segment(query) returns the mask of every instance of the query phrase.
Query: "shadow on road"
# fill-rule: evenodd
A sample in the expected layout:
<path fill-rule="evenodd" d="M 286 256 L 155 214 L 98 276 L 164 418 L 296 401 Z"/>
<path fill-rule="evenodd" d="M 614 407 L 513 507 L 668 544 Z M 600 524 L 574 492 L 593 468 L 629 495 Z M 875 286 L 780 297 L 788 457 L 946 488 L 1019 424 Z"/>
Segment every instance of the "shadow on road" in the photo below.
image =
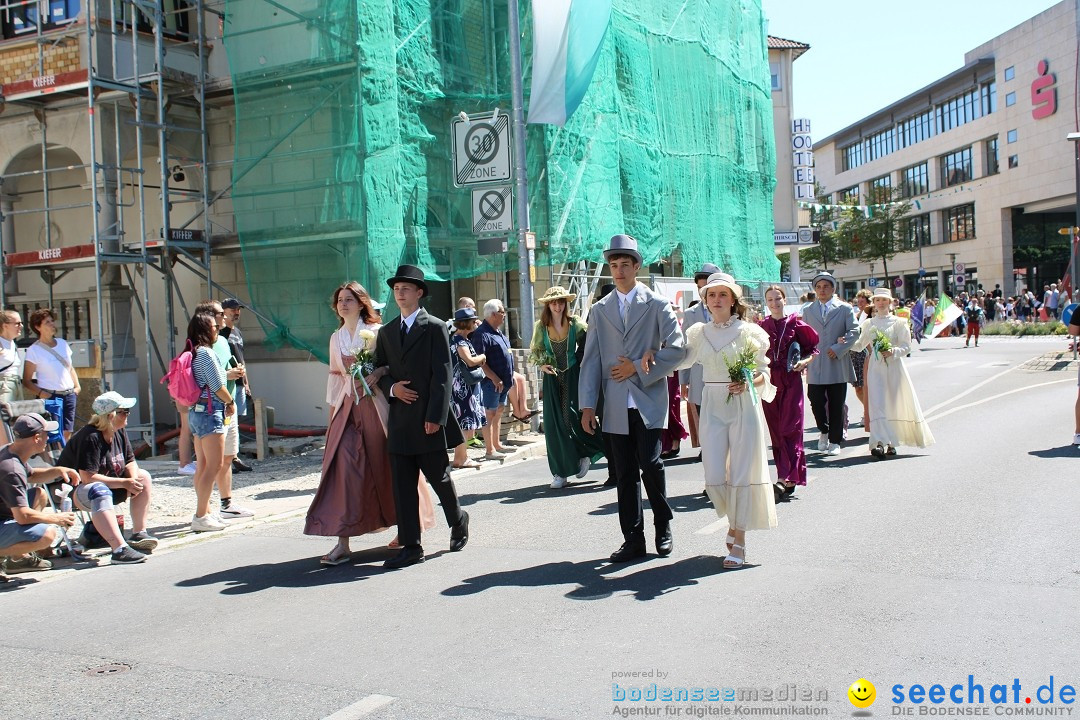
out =
<path fill-rule="evenodd" d="M 1074 458 L 1080 456 L 1080 450 L 1075 446 L 1070 444 L 1065 446 L 1043 450 L 1029 451 L 1029 455 L 1041 458 L 1058 458 L 1065 457 Z"/>
<path fill-rule="evenodd" d="M 599 477 L 594 480 L 581 480 L 574 478 L 570 478 L 567 485 L 561 489 L 551 489 L 546 480 L 544 484 L 513 489 L 497 489 L 489 493 L 477 493 L 463 494 L 459 496 L 460 506 L 467 507 L 483 501 L 494 501 L 503 504 L 519 504 L 535 500 L 550 499 L 556 499 L 569 494 L 594 493 L 606 490 L 603 486 L 604 478 Z"/>
<path fill-rule="evenodd" d="M 372 548 L 367 550 L 352 552 L 352 562 L 333 567 L 321 567 L 316 557 L 298 559 L 276 563 L 266 563 L 236 567 L 177 582 L 176 587 L 194 587 L 221 584 L 227 585 L 220 594 L 229 595 L 239 595 L 257 592 L 277 587 L 302 588 L 353 582 L 386 572 L 382 567 L 381 562 L 398 552 L 388 548 Z M 437 554 L 430 554 L 427 559 L 433 559 Z"/>
<path fill-rule="evenodd" d="M 578 600 L 603 600 L 622 593 L 629 593 L 638 601 L 652 600 L 681 588 L 697 585 L 700 579 L 729 571 L 723 570 L 723 556 L 698 556 L 671 563 L 655 564 L 632 574 L 609 578 L 606 574 L 656 561 L 655 555 L 630 564 L 611 564 L 604 560 L 573 562 L 566 561 L 541 564 L 533 567 L 486 574 L 466 579 L 460 585 L 446 589 L 442 594 L 449 596 L 461 596 L 474 594 L 498 587 L 538 587 L 574 584 L 578 586 L 564 594 L 566 598 Z M 756 567 L 749 564 L 744 568 Z"/>

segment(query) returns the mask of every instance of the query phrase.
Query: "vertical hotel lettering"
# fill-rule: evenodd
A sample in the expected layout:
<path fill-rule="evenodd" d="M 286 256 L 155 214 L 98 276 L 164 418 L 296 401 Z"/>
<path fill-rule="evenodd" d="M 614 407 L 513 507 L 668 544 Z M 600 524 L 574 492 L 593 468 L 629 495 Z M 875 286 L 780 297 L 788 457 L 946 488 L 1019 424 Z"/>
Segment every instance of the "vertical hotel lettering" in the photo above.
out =
<path fill-rule="evenodd" d="M 1031 83 L 1031 96 L 1033 108 L 1032 115 L 1034 119 L 1042 119 L 1053 115 L 1057 109 L 1056 78 L 1055 74 L 1049 72 L 1049 64 L 1047 60 L 1040 60 L 1037 66 L 1038 77 Z"/>

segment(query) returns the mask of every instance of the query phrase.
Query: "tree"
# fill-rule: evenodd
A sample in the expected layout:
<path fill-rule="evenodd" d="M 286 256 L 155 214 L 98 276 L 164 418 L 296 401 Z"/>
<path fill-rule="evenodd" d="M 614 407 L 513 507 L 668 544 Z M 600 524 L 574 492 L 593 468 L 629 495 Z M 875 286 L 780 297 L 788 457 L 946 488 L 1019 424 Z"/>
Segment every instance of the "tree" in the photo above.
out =
<path fill-rule="evenodd" d="M 881 262 L 885 278 L 889 276 L 887 264 L 896 254 L 907 250 L 905 234 L 906 230 L 904 222 L 911 210 L 911 204 L 902 198 L 900 192 L 890 187 L 876 187 L 871 190 L 867 211 L 855 206 L 839 211 L 841 215 L 836 233 L 840 247 L 850 252 L 853 257 L 864 262 Z"/>

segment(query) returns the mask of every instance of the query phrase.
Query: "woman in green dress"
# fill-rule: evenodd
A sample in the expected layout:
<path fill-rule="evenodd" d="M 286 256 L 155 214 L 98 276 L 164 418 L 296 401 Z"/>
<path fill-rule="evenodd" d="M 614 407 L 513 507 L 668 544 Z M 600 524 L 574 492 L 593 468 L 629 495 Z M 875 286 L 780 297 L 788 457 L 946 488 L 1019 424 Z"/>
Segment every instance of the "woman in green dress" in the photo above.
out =
<path fill-rule="evenodd" d="M 593 461 L 604 455 L 599 433 L 589 436 L 582 431 L 578 401 L 578 382 L 580 357 L 585 345 L 586 324 L 580 318 L 568 314 L 568 304 L 576 298 L 576 294 L 570 293 L 560 286 L 554 286 L 538 301 L 543 307 L 540 318 L 535 326 L 530 348 L 530 362 L 539 366 L 543 376 L 543 419 L 548 461 L 552 476 L 551 487 L 557 489 L 565 487 L 568 476 L 584 477 Z"/>

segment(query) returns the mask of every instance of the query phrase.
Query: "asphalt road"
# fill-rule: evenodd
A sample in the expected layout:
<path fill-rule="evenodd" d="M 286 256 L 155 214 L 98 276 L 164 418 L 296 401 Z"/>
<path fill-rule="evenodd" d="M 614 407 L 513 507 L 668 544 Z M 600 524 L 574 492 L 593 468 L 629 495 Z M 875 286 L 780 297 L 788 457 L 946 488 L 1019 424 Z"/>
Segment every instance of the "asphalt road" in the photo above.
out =
<path fill-rule="evenodd" d="M 979 349 L 963 349 L 956 339 L 939 340 L 907 361 L 938 444 L 885 461 L 872 460 L 858 426 L 840 458 L 812 457 L 809 486 L 778 508 L 779 528 L 749 534 L 747 569 L 725 572 L 721 566 L 725 526 L 702 496 L 702 470 L 687 442 L 682 457 L 668 465 L 669 494 L 676 509 L 674 554 L 619 567 L 604 560 L 620 543 L 614 491 L 602 489 L 603 468 L 561 491 L 549 490 L 546 461 L 537 459 L 459 481 L 459 492 L 473 519 L 470 543 L 462 553 L 447 553 L 448 531 L 441 527 L 425 535 L 426 564 L 393 573 L 381 570 L 391 532 L 354 541 L 355 564 L 321 570 L 316 560 L 332 543 L 301 535 L 301 519 L 282 520 L 159 555 L 143 566 L 88 569 L 48 582 L 24 583 L 0 591 L 3 672 L 2 718 L 517 718 L 603 718 L 649 707 L 663 716 L 697 717 L 750 710 L 791 718 L 798 707 L 833 716 L 851 716 L 846 688 L 863 676 L 878 686 L 873 716 L 893 715 L 892 685 L 975 683 L 1022 683 L 1018 709 L 1053 675 L 1056 687 L 1080 684 L 1080 576 L 1075 527 L 1080 512 L 1072 428 L 1077 372 L 1025 371 L 1018 365 L 1063 341 L 987 339 Z M 758 688 L 758 700 L 642 703 L 615 698 L 652 685 L 662 688 Z M 131 668 L 115 674 L 86 675 L 87 669 L 112 662 Z M 793 694 L 812 693 L 812 700 L 774 700 Z M 852 393 L 851 418 L 862 417 Z"/>

